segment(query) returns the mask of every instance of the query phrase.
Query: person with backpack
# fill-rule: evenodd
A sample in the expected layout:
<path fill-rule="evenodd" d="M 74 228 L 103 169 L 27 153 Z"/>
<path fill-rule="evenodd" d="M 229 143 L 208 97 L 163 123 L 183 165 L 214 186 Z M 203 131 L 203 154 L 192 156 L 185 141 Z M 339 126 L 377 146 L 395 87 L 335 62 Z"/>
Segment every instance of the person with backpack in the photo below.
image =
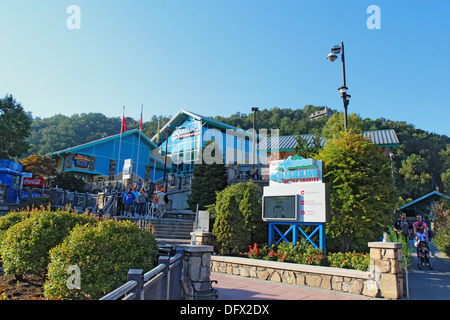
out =
<path fill-rule="evenodd" d="M 131 190 L 132 189 L 128 189 L 128 192 L 123 194 L 124 212 L 126 216 L 131 216 L 133 213 L 133 207 L 135 200 L 136 202 L 136 197 Z"/>

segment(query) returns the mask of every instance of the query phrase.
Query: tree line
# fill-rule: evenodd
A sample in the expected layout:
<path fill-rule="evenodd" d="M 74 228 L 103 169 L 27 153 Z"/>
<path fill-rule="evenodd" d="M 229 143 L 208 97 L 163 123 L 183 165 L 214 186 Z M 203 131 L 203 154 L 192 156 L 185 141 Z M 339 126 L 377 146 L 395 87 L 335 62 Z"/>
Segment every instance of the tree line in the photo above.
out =
<path fill-rule="evenodd" d="M 0 100 L 0 126 L 2 134 L 0 138 L 0 158 L 22 158 L 32 154 L 44 155 L 115 134 L 120 132 L 121 117 L 108 117 L 100 113 L 85 113 L 68 116 L 58 114 L 48 118 L 33 118 L 30 113 L 26 113 L 22 106 L 10 95 Z M 448 136 L 425 131 L 403 121 L 392 121 L 384 118 L 364 119 L 354 113 L 349 115 L 349 128 L 356 132 L 386 129 L 394 129 L 400 141 L 400 146 L 395 148 L 393 161 L 395 185 L 398 195 L 404 200 L 417 198 L 435 190 L 450 194 L 450 140 Z M 313 113 L 322 110 L 324 106 L 307 105 L 302 108 L 263 108 L 257 113 L 256 122 L 257 128 L 278 129 L 280 135 L 318 134 L 326 138 L 336 134 L 342 127 L 342 114 L 333 109 L 333 115 L 310 120 L 309 116 Z M 228 117 L 206 115 L 214 119 L 246 130 L 253 128 L 253 113 L 236 113 Z M 153 115 L 150 120 L 143 123 L 143 133 L 150 138 L 157 134 L 158 122 L 161 127 L 170 120 L 171 115 Z M 139 128 L 139 119 L 127 118 L 127 130 Z M 18 116 L 25 113 L 28 117 Z"/>

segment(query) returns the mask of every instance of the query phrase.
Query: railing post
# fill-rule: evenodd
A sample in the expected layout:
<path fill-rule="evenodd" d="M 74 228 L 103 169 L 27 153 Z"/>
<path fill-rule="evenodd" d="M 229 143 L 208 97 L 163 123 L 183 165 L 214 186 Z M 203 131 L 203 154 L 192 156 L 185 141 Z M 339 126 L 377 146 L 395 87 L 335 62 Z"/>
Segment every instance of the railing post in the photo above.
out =
<path fill-rule="evenodd" d="M 135 293 L 135 300 L 141 300 L 141 293 L 143 285 L 143 279 L 144 271 L 141 269 L 129 269 L 127 276 L 127 281 L 136 281 L 137 283 L 136 287 L 131 291 Z"/>
<path fill-rule="evenodd" d="M 168 256 L 160 256 L 158 260 L 158 264 L 164 264 L 165 266 L 164 270 L 163 271 L 163 275 L 159 284 L 158 287 L 159 292 L 158 291 L 157 295 L 158 297 L 158 292 L 159 294 L 159 299 L 162 300 L 168 300 L 168 286 L 169 282 L 168 279 L 169 263 L 170 257 Z"/>
<path fill-rule="evenodd" d="M 177 247 L 176 250 L 175 255 L 176 255 L 180 254 L 181 256 L 179 260 L 180 261 L 178 265 L 170 271 L 169 276 L 169 300 L 181 300 L 182 298 L 183 291 L 181 285 L 182 272 L 183 268 L 184 256 L 184 249 L 182 248 Z"/>

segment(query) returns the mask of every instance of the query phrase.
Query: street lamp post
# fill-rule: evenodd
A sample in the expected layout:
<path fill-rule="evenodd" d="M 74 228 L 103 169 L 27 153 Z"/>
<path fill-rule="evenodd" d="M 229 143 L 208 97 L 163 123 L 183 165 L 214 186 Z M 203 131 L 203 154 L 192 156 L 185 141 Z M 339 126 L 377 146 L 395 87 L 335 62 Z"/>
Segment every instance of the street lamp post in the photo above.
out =
<path fill-rule="evenodd" d="M 341 46 L 337 45 L 332 48 L 330 53 L 327 57 L 328 60 L 332 62 L 336 60 L 337 58 L 337 54 L 341 53 L 342 68 L 343 80 L 343 85 L 339 88 L 338 89 L 340 93 L 343 100 L 344 108 L 344 127 L 346 132 L 348 127 L 347 118 L 347 110 L 350 98 L 351 97 L 347 92 L 348 89 L 346 85 L 345 63 L 344 52 L 344 46 L 343 42 L 341 42 Z"/>
<path fill-rule="evenodd" d="M 253 107 L 252 106 L 251 111 L 253 111 L 253 144 L 252 161 L 252 168 L 254 168 L 255 162 L 255 157 L 256 149 L 255 151 L 256 145 L 256 112 L 260 110 L 259 109 L 258 107 Z"/>

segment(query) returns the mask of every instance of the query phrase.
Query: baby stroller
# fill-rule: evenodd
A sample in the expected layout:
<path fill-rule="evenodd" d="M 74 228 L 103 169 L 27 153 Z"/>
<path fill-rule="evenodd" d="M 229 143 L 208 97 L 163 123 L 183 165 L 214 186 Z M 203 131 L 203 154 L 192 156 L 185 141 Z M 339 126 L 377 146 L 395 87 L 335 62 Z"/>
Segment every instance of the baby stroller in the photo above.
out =
<path fill-rule="evenodd" d="M 433 270 L 432 265 L 430 259 L 429 249 L 428 244 L 426 240 L 426 236 L 424 235 L 418 234 L 417 247 L 418 267 L 420 270 L 422 266 L 427 266 L 432 270 Z"/>

